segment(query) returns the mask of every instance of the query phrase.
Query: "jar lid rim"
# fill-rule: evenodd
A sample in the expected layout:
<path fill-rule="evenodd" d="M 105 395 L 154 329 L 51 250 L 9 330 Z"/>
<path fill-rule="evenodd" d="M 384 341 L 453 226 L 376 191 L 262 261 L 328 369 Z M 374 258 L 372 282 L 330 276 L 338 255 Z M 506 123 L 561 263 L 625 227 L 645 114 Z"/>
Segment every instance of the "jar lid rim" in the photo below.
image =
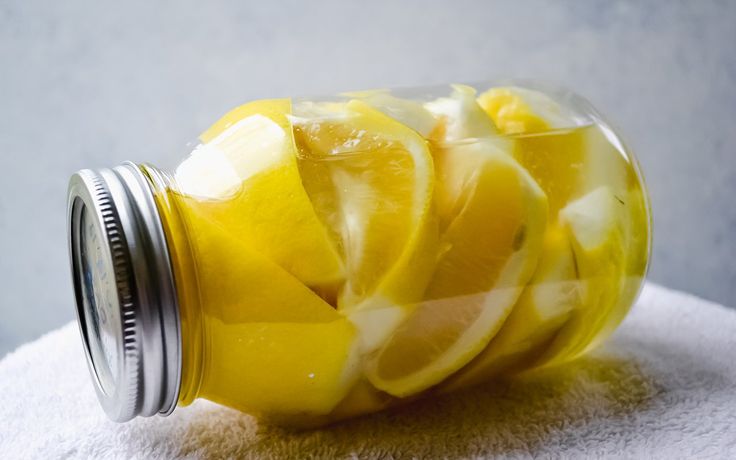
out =
<path fill-rule="evenodd" d="M 71 177 L 68 192 L 68 241 L 78 323 L 90 372 L 98 399 L 109 418 L 120 423 L 138 416 L 168 415 L 176 408 L 181 382 L 181 329 L 177 296 L 170 254 L 151 183 L 137 164 L 127 162 L 112 169 L 80 170 Z"/>

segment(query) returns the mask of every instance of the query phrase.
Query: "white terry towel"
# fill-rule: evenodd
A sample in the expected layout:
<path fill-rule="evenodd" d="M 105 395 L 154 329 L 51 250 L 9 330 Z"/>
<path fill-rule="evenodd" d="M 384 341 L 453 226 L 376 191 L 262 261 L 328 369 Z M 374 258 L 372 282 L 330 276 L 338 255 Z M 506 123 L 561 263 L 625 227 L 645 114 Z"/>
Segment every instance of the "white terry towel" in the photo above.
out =
<path fill-rule="evenodd" d="M 18 349 L 0 361 L 0 457 L 8 459 L 41 458 L 322 458 L 477 457 L 686 458 L 736 458 L 736 311 L 649 283 L 631 314 L 610 342 L 592 354 L 566 366 L 511 381 L 470 390 L 457 395 L 420 402 L 397 411 L 365 417 L 321 430 L 294 432 L 258 425 L 252 417 L 203 401 L 176 410 L 172 416 L 140 419 L 122 425 L 108 421 L 98 406 L 87 372 L 76 324 L 70 324 Z"/>

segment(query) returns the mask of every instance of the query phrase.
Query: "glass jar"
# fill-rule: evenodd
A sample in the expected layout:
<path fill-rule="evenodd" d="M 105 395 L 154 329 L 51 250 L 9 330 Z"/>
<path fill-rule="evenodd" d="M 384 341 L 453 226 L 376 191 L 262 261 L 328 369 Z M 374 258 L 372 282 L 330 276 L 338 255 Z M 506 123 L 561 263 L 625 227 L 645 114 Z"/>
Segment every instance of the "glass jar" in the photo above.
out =
<path fill-rule="evenodd" d="M 200 142 L 171 172 L 129 162 L 110 170 L 82 170 L 71 178 L 69 198 L 70 251 L 80 327 L 98 397 L 113 421 L 169 412 L 203 397 L 279 424 L 314 426 L 379 410 L 417 398 L 444 393 L 504 376 L 569 361 L 600 343 L 619 324 L 635 300 L 646 272 L 650 247 L 650 210 L 643 180 L 634 158 L 590 104 L 575 94 L 543 85 L 518 82 L 349 93 L 327 98 L 262 100 L 245 104 L 228 113 L 200 136 Z"/>

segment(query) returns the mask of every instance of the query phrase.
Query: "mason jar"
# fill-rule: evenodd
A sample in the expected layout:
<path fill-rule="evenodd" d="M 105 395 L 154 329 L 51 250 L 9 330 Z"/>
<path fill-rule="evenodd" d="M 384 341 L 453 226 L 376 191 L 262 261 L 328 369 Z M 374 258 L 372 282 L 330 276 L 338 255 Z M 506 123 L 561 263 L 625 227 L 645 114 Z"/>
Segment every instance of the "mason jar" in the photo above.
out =
<path fill-rule="evenodd" d="M 633 155 L 589 103 L 571 92 L 534 83 L 510 82 L 345 93 L 328 97 L 260 100 L 239 106 L 209 127 L 176 167 L 165 171 L 152 165 L 127 163 L 111 169 L 81 170 L 71 178 L 69 192 L 69 242 L 79 325 L 98 399 L 110 418 L 117 421 L 170 412 L 201 397 L 243 411 L 273 424 L 314 426 L 384 409 L 421 397 L 432 397 L 497 378 L 570 361 L 596 346 L 616 328 L 634 302 L 646 273 L 650 246 L 650 210 L 642 176 Z"/>

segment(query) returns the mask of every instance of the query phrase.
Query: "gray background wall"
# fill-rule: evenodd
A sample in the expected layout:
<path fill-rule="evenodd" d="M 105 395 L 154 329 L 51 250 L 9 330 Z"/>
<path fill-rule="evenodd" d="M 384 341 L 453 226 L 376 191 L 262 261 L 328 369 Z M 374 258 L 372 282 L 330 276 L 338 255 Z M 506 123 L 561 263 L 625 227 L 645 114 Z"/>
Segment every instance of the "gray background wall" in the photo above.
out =
<path fill-rule="evenodd" d="M 65 239 L 65 192 L 68 175 L 79 168 L 111 166 L 127 159 L 171 165 L 185 153 L 185 144 L 229 108 L 252 98 L 330 93 L 340 90 L 477 80 L 497 76 L 532 77 L 564 84 L 588 96 L 619 128 L 640 159 L 650 187 L 655 216 L 655 247 L 650 279 L 736 307 L 736 205 L 736 161 L 733 156 L 736 143 L 736 2 L 693 1 L 689 2 L 544 1 L 352 2 L 153 2 L 9 1 L 0 2 L 0 354 L 74 317 Z"/>

